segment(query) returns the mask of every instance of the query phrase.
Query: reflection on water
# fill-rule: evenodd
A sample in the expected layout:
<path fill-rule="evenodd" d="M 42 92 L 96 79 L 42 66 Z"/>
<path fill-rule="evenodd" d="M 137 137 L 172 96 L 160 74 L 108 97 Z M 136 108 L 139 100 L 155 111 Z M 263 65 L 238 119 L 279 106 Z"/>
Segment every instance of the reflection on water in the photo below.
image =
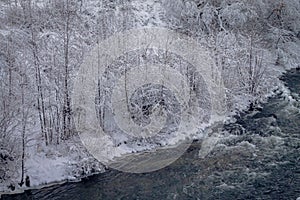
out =
<path fill-rule="evenodd" d="M 198 154 L 201 147 L 201 141 L 195 141 L 181 158 L 166 168 L 151 173 L 135 174 L 120 172 L 111 169 L 105 173 L 89 177 L 78 183 L 68 183 L 38 190 L 34 190 L 18 195 L 5 196 L 4 199 L 70 199 L 74 200 L 81 199 L 204 199 L 295 199 L 300 196 L 300 98 L 294 95 L 297 101 L 292 101 L 279 94 L 277 97 L 272 98 L 264 105 L 262 110 L 246 113 L 238 119 L 237 123 L 226 125 L 221 133 L 222 137 L 210 153 L 204 158 L 199 158 Z M 299 94 L 300 88 L 300 71 L 294 70 L 282 77 L 292 92 Z"/>

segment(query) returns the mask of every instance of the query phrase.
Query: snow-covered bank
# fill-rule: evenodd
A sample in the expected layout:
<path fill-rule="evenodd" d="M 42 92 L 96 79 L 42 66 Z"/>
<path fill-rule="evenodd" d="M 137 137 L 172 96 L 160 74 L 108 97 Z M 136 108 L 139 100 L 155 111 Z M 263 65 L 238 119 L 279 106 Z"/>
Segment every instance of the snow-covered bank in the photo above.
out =
<path fill-rule="evenodd" d="M 105 167 L 89 154 L 82 145 L 78 136 L 74 136 L 73 138 L 63 142 L 64 143 L 56 146 L 45 146 L 38 144 L 32 144 L 27 150 L 27 158 L 25 164 L 26 174 L 29 178 L 30 182 L 30 186 L 23 185 L 22 187 L 18 184 L 19 180 L 19 176 L 15 176 L 15 178 L 2 182 L 0 189 L 0 193 L 19 193 L 29 189 L 38 189 L 44 187 L 48 187 L 55 184 L 60 184 L 71 181 L 72 182 L 80 181 L 82 178 L 96 174 L 105 172 Z M 17 174 L 17 175 L 21 174 L 20 170 Z"/>

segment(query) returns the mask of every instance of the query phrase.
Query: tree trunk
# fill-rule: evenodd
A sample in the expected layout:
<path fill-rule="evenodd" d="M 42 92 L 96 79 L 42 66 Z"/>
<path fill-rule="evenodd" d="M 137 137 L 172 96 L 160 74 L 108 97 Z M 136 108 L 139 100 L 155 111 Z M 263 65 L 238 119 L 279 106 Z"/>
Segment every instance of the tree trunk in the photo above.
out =
<path fill-rule="evenodd" d="M 32 50 L 34 62 L 35 70 L 35 74 L 37 89 L 38 94 L 37 97 L 37 103 L 39 115 L 41 130 L 45 140 L 45 144 L 48 145 L 48 134 L 46 130 L 46 118 L 44 101 L 44 97 L 42 89 L 42 85 L 40 67 L 38 53 L 38 48 L 37 48 L 35 32 L 34 27 L 34 23 L 32 15 L 32 10 L 29 11 L 30 15 L 30 24 L 31 36 Z M 31 5 L 29 7 L 31 10 Z M 31 4 L 30 1 L 29 4 Z"/>
<path fill-rule="evenodd" d="M 25 78 L 23 77 L 22 76 L 21 91 L 21 95 L 22 113 L 22 148 L 21 165 L 21 179 L 19 184 L 21 187 L 24 183 L 24 173 L 25 155 L 25 141 L 26 123 L 25 105 L 24 94 L 24 84 L 25 84 L 23 79 Z"/>
<path fill-rule="evenodd" d="M 64 139 L 68 139 L 70 136 L 70 126 L 71 122 L 70 109 L 70 104 L 69 87 L 68 83 L 69 79 L 69 27 L 70 17 L 69 4 L 69 0 L 67 0 L 66 3 L 66 21 L 64 37 L 64 52 L 65 62 L 64 87 L 64 97 L 63 116 L 63 127 Z"/>

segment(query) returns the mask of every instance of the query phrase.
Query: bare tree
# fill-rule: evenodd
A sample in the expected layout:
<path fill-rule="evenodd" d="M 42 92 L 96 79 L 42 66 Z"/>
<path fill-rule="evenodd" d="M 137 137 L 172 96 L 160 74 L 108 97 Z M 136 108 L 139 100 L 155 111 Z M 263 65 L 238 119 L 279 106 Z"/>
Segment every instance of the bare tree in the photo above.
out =
<path fill-rule="evenodd" d="M 25 74 L 21 74 L 21 81 L 20 85 L 21 89 L 21 94 L 22 118 L 21 123 L 22 129 L 21 128 L 22 139 L 22 145 L 21 162 L 21 179 L 19 184 L 21 187 L 24 183 L 24 174 L 25 170 L 24 169 L 25 162 L 25 158 L 26 134 L 26 126 L 27 122 L 28 110 L 26 109 L 25 100 L 25 87 L 27 84 L 27 82 Z"/>
<path fill-rule="evenodd" d="M 71 15 L 70 4 L 69 0 L 66 0 L 66 3 L 64 13 L 65 17 L 64 38 L 64 88 L 64 95 L 63 116 L 63 128 L 64 136 L 63 134 L 64 139 L 66 139 L 70 137 L 71 122 L 71 107 L 70 103 L 69 84 L 69 52 L 70 32 L 70 19 Z"/>

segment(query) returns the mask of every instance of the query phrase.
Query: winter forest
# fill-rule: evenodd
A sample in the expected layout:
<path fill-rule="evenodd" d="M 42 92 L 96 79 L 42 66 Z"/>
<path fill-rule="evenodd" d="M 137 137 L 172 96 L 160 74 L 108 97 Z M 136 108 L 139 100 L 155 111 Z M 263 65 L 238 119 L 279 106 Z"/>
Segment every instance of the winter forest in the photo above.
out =
<path fill-rule="evenodd" d="M 230 121 L 242 112 L 257 107 L 280 90 L 286 92 L 285 86 L 278 77 L 291 68 L 300 68 L 300 0 L 125 0 L 0 0 L 0 193 L 24 189 L 31 187 L 66 181 L 74 181 L 93 174 L 105 173 L 107 167 L 94 158 L 81 143 L 75 124 L 75 111 L 72 106 L 73 99 L 74 83 L 83 61 L 97 44 L 115 34 L 129 30 L 150 27 L 164 28 L 192 38 L 208 50 L 213 63 L 210 70 L 213 78 L 215 72 L 220 73 L 224 86 L 226 114 L 226 120 Z M 142 114 L 138 113 L 132 117 L 134 122 L 141 125 L 150 123 L 148 115 L 156 113 L 148 110 L 154 103 L 169 111 L 166 115 L 176 118 L 166 122 L 176 124 L 177 116 L 169 114 L 183 112 L 176 107 L 177 101 L 166 88 L 154 84 L 145 86 L 128 97 L 134 105 L 127 102 L 128 109 L 132 112 L 139 106 L 143 109 Z M 138 151 L 146 141 L 123 137 L 116 131 L 112 131 L 116 140 L 115 146 L 125 143 Z M 143 59 L 143 52 L 130 52 L 125 56 L 129 62 L 137 63 L 136 56 Z M 138 101 L 138 97 L 144 94 L 155 95 L 157 99 L 147 98 L 151 105 L 146 106 Z M 163 145 L 167 133 L 149 143 Z M 126 60 L 115 63 L 113 70 L 121 69 Z M 149 50 L 147 56 L 157 58 L 158 52 Z M 105 116 L 99 122 L 105 125 Z M 99 116 L 105 112 L 97 109 Z M 114 82 L 106 81 L 107 87 Z M 151 88 L 161 92 L 152 93 Z M 165 102 L 171 102 L 173 106 L 168 106 Z M 126 67 L 122 75 L 127 75 Z M 159 95 L 168 96 L 168 98 L 158 97 Z M 191 138 L 198 138 L 195 133 Z M 105 88 L 100 92 L 106 92 Z"/>

